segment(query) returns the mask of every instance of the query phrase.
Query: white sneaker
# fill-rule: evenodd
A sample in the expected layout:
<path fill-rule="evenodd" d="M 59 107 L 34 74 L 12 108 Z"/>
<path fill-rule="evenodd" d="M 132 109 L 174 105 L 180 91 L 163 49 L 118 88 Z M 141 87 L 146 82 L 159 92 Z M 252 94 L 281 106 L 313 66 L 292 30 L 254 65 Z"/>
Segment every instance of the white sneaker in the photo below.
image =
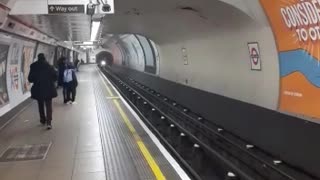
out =
<path fill-rule="evenodd" d="M 77 102 L 73 101 L 75 102 L 72 102 L 73 105 L 77 104 Z"/>
<path fill-rule="evenodd" d="M 68 101 L 67 104 L 72 104 L 73 102 L 72 101 Z"/>

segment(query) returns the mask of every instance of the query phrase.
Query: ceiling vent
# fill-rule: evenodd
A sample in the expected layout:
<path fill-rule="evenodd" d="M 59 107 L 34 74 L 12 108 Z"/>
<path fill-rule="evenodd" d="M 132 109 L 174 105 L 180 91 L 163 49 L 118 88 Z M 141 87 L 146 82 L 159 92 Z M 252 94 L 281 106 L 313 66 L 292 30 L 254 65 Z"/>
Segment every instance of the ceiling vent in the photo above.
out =
<path fill-rule="evenodd" d="M 187 6 L 183 7 L 180 7 L 181 10 L 192 11 L 198 13 L 199 13 L 199 11 L 191 7 Z"/>

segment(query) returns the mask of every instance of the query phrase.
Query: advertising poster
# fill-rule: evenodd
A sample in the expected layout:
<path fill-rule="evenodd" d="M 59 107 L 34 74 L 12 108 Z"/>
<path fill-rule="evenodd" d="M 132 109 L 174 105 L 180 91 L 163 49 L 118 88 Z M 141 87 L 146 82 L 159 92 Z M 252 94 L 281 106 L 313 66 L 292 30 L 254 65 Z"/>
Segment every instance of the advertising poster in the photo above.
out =
<path fill-rule="evenodd" d="M 0 108 L 9 103 L 9 99 L 7 86 L 6 79 L 6 69 L 7 59 L 10 45 L 1 44 L 0 42 Z"/>
<path fill-rule="evenodd" d="M 320 118 L 320 25 L 320 1 L 312 0 L 259 0 L 268 18 L 273 30 L 277 45 L 279 58 L 280 72 L 280 84 L 279 109 L 288 112 L 305 115 L 311 117 Z"/>
<path fill-rule="evenodd" d="M 18 65 L 19 61 L 19 45 L 16 43 L 15 42 L 12 46 L 12 53 L 11 57 L 12 56 L 10 61 L 10 65 Z"/>
<path fill-rule="evenodd" d="M 15 66 L 11 66 L 10 69 L 11 85 L 11 89 L 15 91 L 18 91 L 19 89 L 19 77 L 18 66 L 14 65 Z"/>
<path fill-rule="evenodd" d="M 20 49 L 17 43 L 14 43 L 12 47 L 12 51 L 10 63 L 10 70 L 9 68 L 11 83 L 11 90 L 18 91 L 19 89 L 19 58 L 19 53 Z"/>
<path fill-rule="evenodd" d="M 30 65 L 32 64 L 34 56 L 34 48 L 32 47 L 24 47 L 23 49 L 22 56 L 21 71 L 21 78 L 22 90 L 23 94 L 24 94 L 30 90 L 30 83 L 28 81 L 28 77 L 30 70 Z"/>

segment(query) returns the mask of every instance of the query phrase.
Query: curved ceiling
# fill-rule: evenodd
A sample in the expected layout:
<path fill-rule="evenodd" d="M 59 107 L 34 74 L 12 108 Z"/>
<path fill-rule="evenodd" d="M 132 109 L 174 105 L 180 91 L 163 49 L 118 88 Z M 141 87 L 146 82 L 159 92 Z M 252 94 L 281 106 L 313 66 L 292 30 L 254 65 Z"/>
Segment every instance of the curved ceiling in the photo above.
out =
<path fill-rule="evenodd" d="M 236 28 L 254 25 L 258 25 L 252 16 L 236 7 L 234 6 L 237 4 L 230 5 L 229 3 L 223 2 L 228 0 L 217 1 L 209 0 L 201 0 L 193 1 L 189 0 L 177 1 L 134 0 L 130 1 L 118 0 L 116 4 L 116 15 L 106 16 L 103 20 L 103 27 L 102 34 L 123 34 L 132 33 L 144 35 L 160 44 L 164 43 L 168 43 L 176 41 L 186 40 L 200 36 L 205 37 L 217 31 L 226 31 L 231 28 Z M 258 0 L 250 0 L 255 6 Z M 248 0 L 239 0 L 237 2 L 242 2 Z M 248 13 L 250 8 L 246 9 Z"/>
<path fill-rule="evenodd" d="M 32 26 L 45 33 L 59 40 L 66 41 L 86 41 L 90 39 L 91 25 L 91 20 L 90 16 L 84 15 L 28 15 L 19 15 L 14 17 L 19 19 L 27 25 Z"/>
<path fill-rule="evenodd" d="M 108 15 L 103 18 L 102 34 L 102 38 L 110 38 L 109 34 L 128 34 L 133 33 L 142 35 L 152 39 L 159 44 L 191 39 L 191 38 L 204 37 L 216 32 L 227 31 L 234 28 L 255 26 L 261 24 L 266 24 L 266 19 L 259 3 L 259 0 L 166 0 L 159 1 L 157 0 L 118 0 L 114 2 L 116 10 L 114 15 Z M 77 41 L 84 41 L 90 39 L 90 31 L 91 17 L 86 15 L 67 15 L 63 16 L 51 15 L 25 15 L 23 16 L 16 16 L 24 22 L 60 40 Z"/>

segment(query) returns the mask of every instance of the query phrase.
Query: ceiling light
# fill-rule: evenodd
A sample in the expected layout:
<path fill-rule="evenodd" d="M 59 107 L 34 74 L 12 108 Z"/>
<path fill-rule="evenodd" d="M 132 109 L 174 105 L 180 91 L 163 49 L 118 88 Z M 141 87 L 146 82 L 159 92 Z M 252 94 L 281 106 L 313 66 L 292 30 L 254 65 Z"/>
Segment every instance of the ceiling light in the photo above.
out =
<path fill-rule="evenodd" d="M 96 39 L 99 29 L 100 25 L 100 21 L 98 22 L 93 21 L 92 23 L 91 30 L 91 41 L 94 41 Z"/>
<path fill-rule="evenodd" d="M 86 45 L 93 45 L 93 42 L 91 41 L 87 41 L 89 42 L 84 42 L 81 44 Z"/>

